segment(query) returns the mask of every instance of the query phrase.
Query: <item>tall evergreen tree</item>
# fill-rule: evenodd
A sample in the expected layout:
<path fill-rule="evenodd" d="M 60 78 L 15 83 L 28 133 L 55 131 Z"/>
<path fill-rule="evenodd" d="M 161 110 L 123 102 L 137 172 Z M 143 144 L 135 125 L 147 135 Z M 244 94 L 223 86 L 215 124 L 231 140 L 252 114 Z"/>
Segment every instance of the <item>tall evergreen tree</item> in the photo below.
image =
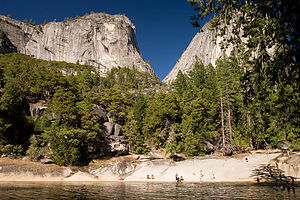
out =
<path fill-rule="evenodd" d="M 300 43 L 299 28 L 299 17 L 298 12 L 300 4 L 287 0 L 268 0 L 264 1 L 256 0 L 242 1 L 244 0 L 230 1 L 222 0 L 218 1 L 212 0 L 205 1 L 195 0 L 189 0 L 197 13 L 192 18 L 194 25 L 198 25 L 199 20 L 207 16 L 215 16 L 211 21 L 211 28 L 216 30 L 219 35 L 224 36 L 223 45 L 233 44 L 234 49 L 233 54 L 236 59 L 243 70 L 241 82 L 245 109 L 245 119 L 251 147 L 260 148 L 271 143 L 265 133 L 273 135 L 278 141 L 284 138 L 292 143 L 288 136 L 290 133 L 298 142 L 299 134 L 299 130 L 292 124 L 299 123 L 299 113 L 293 112 L 295 108 L 299 110 L 299 105 L 285 100 L 288 98 L 294 102 L 299 101 L 300 82 L 299 79 L 300 70 L 299 63 L 299 49 Z M 285 125 L 289 123 L 289 128 Z"/>

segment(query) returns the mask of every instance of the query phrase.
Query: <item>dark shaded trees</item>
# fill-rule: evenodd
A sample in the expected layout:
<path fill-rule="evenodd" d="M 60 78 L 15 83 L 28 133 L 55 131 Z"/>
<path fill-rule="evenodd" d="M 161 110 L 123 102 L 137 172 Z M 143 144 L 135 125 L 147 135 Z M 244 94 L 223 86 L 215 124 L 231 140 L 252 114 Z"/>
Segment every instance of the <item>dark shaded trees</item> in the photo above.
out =
<path fill-rule="evenodd" d="M 299 122 L 299 112 L 294 112 L 295 109 L 299 111 L 299 105 L 294 103 L 299 101 L 300 82 L 299 79 L 300 70 L 299 63 L 299 16 L 298 12 L 300 4 L 287 0 L 271 0 L 261 1 L 257 0 L 241 1 L 221 1 L 210 0 L 206 1 L 190 0 L 189 1 L 197 13 L 192 18 L 193 24 L 197 26 L 199 21 L 207 16 L 214 16 L 210 23 L 212 29 L 215 29 L 220 36 L 225 36 L 221 45 L 224 49 L 229 45 L 233 45 L 232 58 L 236 60 L 242 70 L 241 84 L 244 103 L 244 118 L 247 125 L 244 130 L 248 132 L 250 147 L 262 148 L 268 145 L 276 147 L 280 140 L 288 140 L 294 148 L 299 149 L 299 137 L 300 133 L 294 124 Z"/>

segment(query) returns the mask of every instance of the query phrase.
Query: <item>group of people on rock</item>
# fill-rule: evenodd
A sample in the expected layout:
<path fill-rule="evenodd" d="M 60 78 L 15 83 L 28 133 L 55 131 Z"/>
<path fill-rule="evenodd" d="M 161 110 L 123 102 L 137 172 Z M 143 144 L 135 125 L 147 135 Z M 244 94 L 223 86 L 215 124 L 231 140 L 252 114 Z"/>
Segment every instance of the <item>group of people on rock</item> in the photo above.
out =
<path fill-rule="evenodd" d="M 182 176 L 179 177 L 178 173 L 176 173 L 175 176 L 175 180 L 178 182 L 183 182 L 183 180 L 184 180 Z M 202 177 L 204 177 L 202 170 L 201 169 L 199 173 L 200 177 L 200 183 L 202 183 L 203 182 Z M 215 180 L 215 175 L 213 174 L 212 173 L 211 178 L 212 181 Z M 192 174 L 195 175 L 195 173 Z"/>
<path fill-rule="evenodd" d="M 152 174 L 151 177 L 148 175 L 147 174 L 147 179 L 152 179 L 153 181 L 154 177 Z"/>
<path fill-rule="evenodd" d="M 273 187 L 274 190 L 279 191 L 279 190 L 284 191 L 286 188 L 289 193 L 291 189 L 294 194 L 295 192 L 295 182 L 294 177 L 288 177 L 283 175 L 282 173 L 283 172 L 279 170 L 278 165 L 276 162 L 274 167 L 270 164 L 269 164 L 264 168 L 271 176 L 276 178 L 276 181 Z M 259 182 L 260 184 L 260 180 L 258 176 L 256 180 L 258 184 Z"/>
<path fill-rule="evenodd" d="M 175 180 L 178 182 L 183 182 L 184 180 L 182 176 L 179 177 L 177 173 L 175 175 Z"/>
<path fill-rule="evenodd" d="M 203 172 L 202 174 L 202 170 L 200 170 L 200 183 L 202 183 L 203 182 L 202 177 L 204 177 Z M 215 180 L 215 175 L 214 172 L 211 176 L 211 181 Z"/>
<path fill-rule="evenodd" d="M 289 193 L 291 189 L 294 194 L 295 192 L 295 184 L 294 177 L 290 177 L 285 183 L 283 182 L 282 182 L 278 184 L 276 183 L 273 187 L 274 190 L 279 191 L 279 189 L 282 191 L 284 191 L 286 188 Z"/>

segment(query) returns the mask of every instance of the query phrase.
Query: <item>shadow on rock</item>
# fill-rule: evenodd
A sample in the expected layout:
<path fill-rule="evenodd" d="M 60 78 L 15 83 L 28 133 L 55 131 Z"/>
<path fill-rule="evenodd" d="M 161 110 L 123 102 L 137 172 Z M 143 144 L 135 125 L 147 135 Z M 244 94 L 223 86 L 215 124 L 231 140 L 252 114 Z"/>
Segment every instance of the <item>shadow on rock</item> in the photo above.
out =
<path fill-rule="evenodd" d="M 288 177 L 284 175 L 284 171 L 274 167 L 269 164 L 267 165 L 262 164 L 259 168 L 253 170 L 251 176 L 252 177 L 259 178 L 260 180 L 264 180 L 270 182 L 274 182 L 283 181 L 288 179 Z"/>

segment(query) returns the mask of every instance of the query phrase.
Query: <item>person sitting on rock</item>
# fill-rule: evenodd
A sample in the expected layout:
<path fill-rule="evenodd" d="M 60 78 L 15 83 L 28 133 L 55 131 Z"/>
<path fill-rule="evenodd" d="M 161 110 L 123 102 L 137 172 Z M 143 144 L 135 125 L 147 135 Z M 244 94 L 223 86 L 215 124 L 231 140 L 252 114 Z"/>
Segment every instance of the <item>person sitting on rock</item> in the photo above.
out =
<path fill-rule="evenodd" d="M 151 179 L 154 179 L 154 177 L 155 176 L 151 175 Z"/>
<path fill-rule="evenodd" d="M 150 179 L 149 173 L 147 176 L 147 179 Z"/>
<path fill-rule="evenodd" d="M 181 176 L 179 180 L 179 182 L 183 182 L 184 180 L 182 176 Z"/>
<path fill-rule="evenodd" d="M 212 180 L 216 179 L 215 178 L 214 174 L 212 174 L 211 179 Z"/>

